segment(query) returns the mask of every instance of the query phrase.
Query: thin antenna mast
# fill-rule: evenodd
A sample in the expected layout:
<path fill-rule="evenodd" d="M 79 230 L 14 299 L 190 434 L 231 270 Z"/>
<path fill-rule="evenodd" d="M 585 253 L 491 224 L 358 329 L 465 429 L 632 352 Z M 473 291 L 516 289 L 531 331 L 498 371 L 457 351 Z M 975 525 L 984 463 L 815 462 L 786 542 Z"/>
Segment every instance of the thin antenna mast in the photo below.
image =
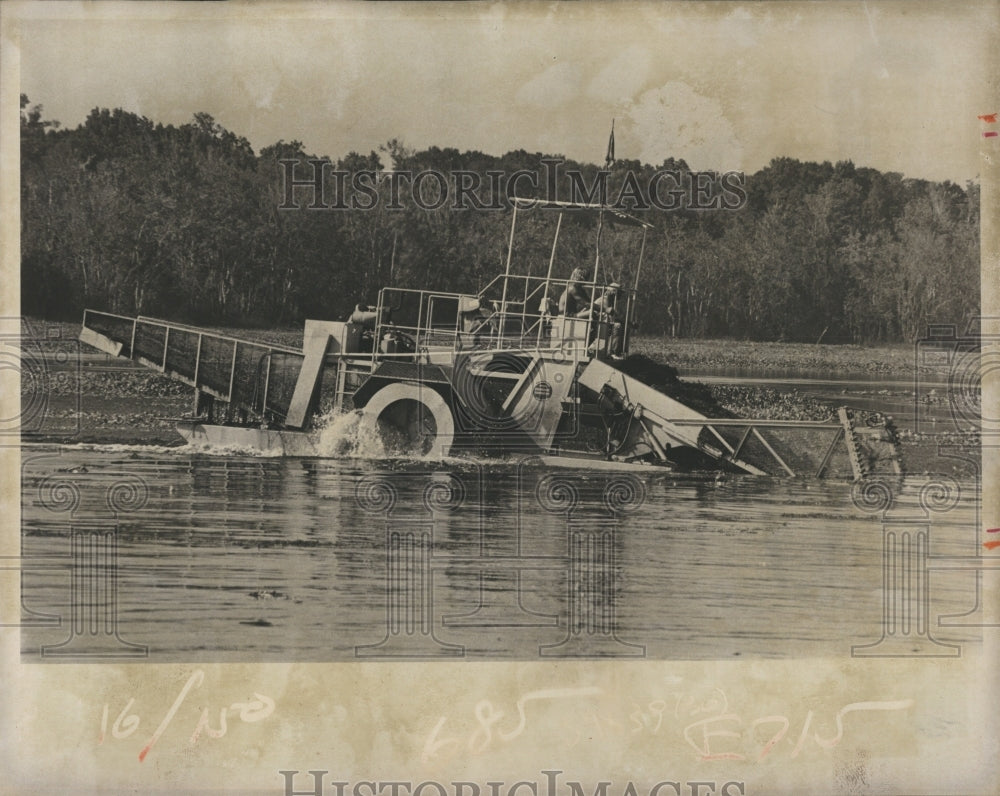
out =
<path fill-rule="evenodd" d="M 595 263 L 591 295 L 591 301 L 594 300 L 594 292 L 597 283 L 600 264 L 600 247 L 604 216 L 604 201 L 602 201 L 601 208 L 599 212 L 599 222 L 597 236 Z M 605 171 L 608 171 L 615 161 L 614 117 L 608 143 L 605 162 Z"/>

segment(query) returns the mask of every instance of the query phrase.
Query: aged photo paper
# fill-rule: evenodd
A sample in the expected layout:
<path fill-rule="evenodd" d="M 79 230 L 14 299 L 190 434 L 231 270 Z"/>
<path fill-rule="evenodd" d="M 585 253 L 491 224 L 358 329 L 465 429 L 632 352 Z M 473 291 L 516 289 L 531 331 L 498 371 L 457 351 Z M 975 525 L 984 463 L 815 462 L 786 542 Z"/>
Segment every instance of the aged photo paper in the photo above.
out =
<path fill-rule="evenodd" d="M 519 2 L 98 2 L 0 4 L 0 499 L 1 790 L 380 796 L 742 796 L 762 794 L 987 794 L 1000 792 L 997 655 L 1000 638 L 1000 85 L 1000 2 Z"/>

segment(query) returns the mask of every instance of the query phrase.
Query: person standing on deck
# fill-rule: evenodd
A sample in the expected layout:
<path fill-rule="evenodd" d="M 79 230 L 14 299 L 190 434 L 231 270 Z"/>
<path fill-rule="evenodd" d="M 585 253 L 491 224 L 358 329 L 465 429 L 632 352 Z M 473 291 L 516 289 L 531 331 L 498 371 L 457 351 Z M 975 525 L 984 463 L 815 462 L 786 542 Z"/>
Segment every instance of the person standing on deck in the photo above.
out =
<path fill-rule="evenodd" d="M 589 307 L 590 298 L 583 286 L 584 276 L 582 269 L 574 268 L 566 287 L 559 300 L 559 311 L 561 315 L 573 316 Z"/>
<path fill-rule="evenodd" d="M 620 284 L 614 281 L 606 287 L 601 295 L 593 301 L 590 307 L 586 307 L 576 314 L 578 318 L 592 320 L 589 338 L 590 344 L 594 341 L 599 331 L 599 323 L 606 324 L 610 334 L 607 341 L 608 351 L 614 358 L 621 358 L 623 344 L 622 325 L 616 316 L 617 300 Z"/>

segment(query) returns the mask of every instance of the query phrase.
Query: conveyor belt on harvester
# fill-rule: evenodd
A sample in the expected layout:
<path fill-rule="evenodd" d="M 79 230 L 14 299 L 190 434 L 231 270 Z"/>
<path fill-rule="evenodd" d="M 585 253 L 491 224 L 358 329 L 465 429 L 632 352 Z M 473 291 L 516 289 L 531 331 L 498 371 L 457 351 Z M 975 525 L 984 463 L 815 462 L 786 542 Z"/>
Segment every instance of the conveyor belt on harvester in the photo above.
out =
<path fill-rule="evenodd" d="M 195 388 L 228 404 L 230 413 L 245 409 L 260 414 L 265 411 L 283 417 L 287 415 L 303 360 L 303 352 L 291 348 L 239 339 L 202 329 L 140 316 L 135 318 L 86 309 L 80 337 L 81 341 L 113 356 L 128 359 Z"/>

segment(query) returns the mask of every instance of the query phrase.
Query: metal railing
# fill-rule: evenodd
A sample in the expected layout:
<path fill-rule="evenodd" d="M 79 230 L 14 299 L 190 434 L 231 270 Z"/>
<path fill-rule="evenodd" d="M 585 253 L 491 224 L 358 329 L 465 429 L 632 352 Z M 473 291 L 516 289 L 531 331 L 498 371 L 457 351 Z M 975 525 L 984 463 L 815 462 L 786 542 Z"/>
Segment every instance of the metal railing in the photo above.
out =
<path fill-rule="evenodd" d="M 571 315 L 560 314 L 556 306 L 559 297 L 573 283 L 567 279 L 549 279 L 539 276 L 499 275 L 476 295 L 403 288 L 385 288 L 379 293 L 374 334 L 375 358 L 422 358 L 436 351 L 499 350 L 531 350 L 572 352 L 582 357 L 588 355 L 627 354 L 628 330 L 635 303 L 635 291 L 619 287 L 612 312 L 597 312 L 593 303 L 602 297 L 609 286 L 598 283 L 583 310 Z"/>
<path fill-rule="evenodd" d="M 141 316 L 135 318 L 85 309 L 83 327 L 120 347 L 117 355 L 140 363 L 192 386 L 230 405 L 230 410 L 247 409 L 261 415 L 270 414 L 283 417 L 287 410 L 292 388 L 303 357 L 302 351 L 279 345 L 249 341 L 191 326 Z M 109 353 L 117 353 L 103 347 Z"/>

